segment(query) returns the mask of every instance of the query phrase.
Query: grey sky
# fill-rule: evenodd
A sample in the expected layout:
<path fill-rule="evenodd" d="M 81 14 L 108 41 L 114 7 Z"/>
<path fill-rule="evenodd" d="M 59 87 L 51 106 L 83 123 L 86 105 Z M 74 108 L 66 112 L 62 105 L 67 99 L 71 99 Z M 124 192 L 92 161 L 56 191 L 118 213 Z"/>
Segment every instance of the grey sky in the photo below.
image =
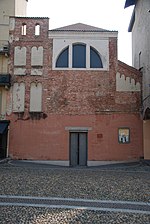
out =
<path fill-rule="evenodd" d="M 50 17 L 50 29 L 56 28 L 77 23 L 83 23 L 94 26 L 106 29 L 112 30 L 116 30 L 119 32 L 118 39 L 118 59 L 130 65 L 132 64 L 131 47 L 131 34 L 127 31 L 131 16 L 132 15 L 133 7 L 131 7 L 124 9 L 125 0 L 94 0 L 90 1 L 80 0 L 73 1 L 67 0 L 44 0 L 40 1 L 34 0 L 29 0 L 28 5 L 27 16 Z"/>

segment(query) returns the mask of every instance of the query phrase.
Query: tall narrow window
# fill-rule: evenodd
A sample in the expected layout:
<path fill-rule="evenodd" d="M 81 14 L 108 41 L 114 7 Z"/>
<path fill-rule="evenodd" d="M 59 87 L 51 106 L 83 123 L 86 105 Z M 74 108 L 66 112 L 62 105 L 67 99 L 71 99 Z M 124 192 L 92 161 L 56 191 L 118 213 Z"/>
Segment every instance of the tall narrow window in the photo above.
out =
<path fill-rule="evenodd" d="M 90 47 L 90 68 L 103 68 L 103 66 L 101 58 L 98 52 L 92 47 Z"/>
<path fill-rule="evenodd" d="M 14 83 L 13 88 L 13 112 L 22 112 L 24 111 L 25 99 L 25 84 L 23 83 Z"/>
<path fill-rule="evenodd" d="M 30 112 L 41 112 L 42 110 L 42 85 L 41 83 L 35 84 L 37 83 L 31 83 L 30 92 Z"/>
<path fill-rule="evenodd" d="M 74 44 L 73 47 L 73 57 L 72 59 L 73 63 L 72 67 L 75 68 L 86 68 L 86 45 L 80 44 Z"/>
<path fill-rule="evenodd" d="M 26 51 L 27 51 L 26 47 L 24 47 L 16 46 L 14 50 L 14 65 L 17 66 L 25 66 L 26 64 Z"/>
<path fill-rule="evenodd" d="M 31 52 L 31 65 L 34 66 L 43 66 L 43 47 L 41 46 L 37 47 L 33 46 L 35 47 L 32 47 Z"/>
<path fill-rule="evenodd" d="M 68 61 L 69 47 L 66 48 L 66 49 L 62 51 L 58 57 L 58 58 L 56 62 L 56 67 L 60 67 L 64 68 L 68 67 Z"/>
<path fill-rule="evenodd" d="M 38 24 L 36 24 L 35 29 L 35 35 L 38 36 L 40 35 L 40 25 Z"/>
<path fill-rule="evenodd" d="M 22 34 L 22 35 L 26 35 L 26 24 L 22 24 L 22 32 L 21 30 Z"/>

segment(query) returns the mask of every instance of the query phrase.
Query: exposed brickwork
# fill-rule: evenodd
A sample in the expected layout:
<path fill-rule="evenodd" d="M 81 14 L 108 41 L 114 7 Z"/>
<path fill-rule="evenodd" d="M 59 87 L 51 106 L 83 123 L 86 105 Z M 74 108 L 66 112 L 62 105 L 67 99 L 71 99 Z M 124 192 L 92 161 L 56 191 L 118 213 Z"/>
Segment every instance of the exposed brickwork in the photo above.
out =
<path fill-rule="evenodd" d="M 129 112 L 135 111 L 139 112 L 141 107 L 141 95 L 142 89 L 141 92 L 116 92 L 115 97 L 115 101 L 119 110 L 126 111 L 131 111 Z M 129 77 L 135 79 L 135 82 L 137 82 L 141 83 L 141 89 L 142 87 L 142 77 L 140 72 L 136 69 L 120 61 L 118 61 L 118 65 L 117 72 L 124 75 L 125 77 Z"/>
<path fill-rule="evenodd" d="M 137 83 L 138 82 L 142 83 L 142 73 L 138 70 L 133 67 L 130 66 L 120 61 L 118 61 L 118 67 L 117 71 L 121 73 L 122 75 L 123 73 L 126 77 L 130 77 L 135 79 Z"/>
<path fill-rule="evenodd" d="M 12 113 L 9 117 L 11 121 L 10 138 L 10 156 L 21 159 L 60 160 L 69 160 L 69 131 L 65 131 L 65 127 L 69 126 L 90 127 L 93 129 L 88 134 L 88 160 L 125 160 L 138 158 L 143 155 L 142 150 L 142 122 L 139 113 L 141 92 L 116 92 L 116 73 L 119 72 L 127 76 L 133 77 L 137 81 L 141 83 L 141 77 L 138 71 L 117 60 L 117 38 L 113 37 L 109 39 L 109 71 L 97 71 L 57 70 L 52 70 L 52 62 L 53 40 L 48 38 L 48 19 L 15 18 L 15 29 L 9 33 L 13 38 L 11 45 L 10 66 L 9 70 L 12 75 L 12 84 L 15 82 L 24 82 L 26 87 L 25 104 L 25 112 L 21 120 L 18 120 L 18 116 Z M 43 112 L 45 115 L 45 119 L 35 120 L 31 120 L 29 112 L 30 94 L 30 86 L 31 82 L 41 82 L 43 87 L 42 103 Z M 23 76 L 14 76 L 14 46 L 27 46 L 27 65 L 25 66 L 27 75 Z M 44 50 L 43 76 L 31 76 L 31 50 L 32 46 L 43 46 Z M 124 145 L 118 143 L 118 127 L 130 127 L 131 133 L 131 143 Z M 34 28 L 36 24 L 40 25 L 42 29 L 40 37 L 34 35 Z M 21 28 L 22 24 L 27 24 L 27 36 L 21 36 Z"/>

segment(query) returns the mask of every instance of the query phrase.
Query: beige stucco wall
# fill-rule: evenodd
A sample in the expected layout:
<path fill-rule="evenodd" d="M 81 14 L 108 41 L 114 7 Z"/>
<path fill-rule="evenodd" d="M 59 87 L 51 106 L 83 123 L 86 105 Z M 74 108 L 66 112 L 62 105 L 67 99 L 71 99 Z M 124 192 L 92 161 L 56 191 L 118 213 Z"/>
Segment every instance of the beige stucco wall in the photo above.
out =
<path fill-rule="evenodd" d="M 27 1 L 25 0 L 0 0 L 0 48 L 2 48 L 2 50 L 5 45 L 8 45 L 9 37 L 9 17 L 12 16 L 25 16 L 26 14 Z M 0 105 L 0 120 L 6 119 L 6 107 L 8 95 L 8 91 L 4 87 L 0 87 L 0 91 L 1 97 L 0 95 L 1 100 Z M 8 55 L 0 55 L 0 75 L 3 74 L 8 74 Z M 22 59 L 21 57 L 20 61 Z"/>
<path fill-rule="evenodd" d="M 1 0 L 0 3 L 0 41 L 8 41 L 9 39 L 9 16 L 14 15 L 15 15 L 15 3 L 14 5 L 15 0 Z"/>
<path fill-rule="evenodd" d="M 15 7 L 15 15 L 18 16 L 26 16 L 27 4 L 27 0 L 16 0 Z"/>
<path fill-rule="evenodd" d="M 149 160 L 150 160 L 150 120 L 147 120 L 143 121 L 143 127 L 144 141 L 144 159 Z"/>
<path fill-rule="evenodd" d="M 8 58 L 4 57 L 1 55 L 0 56 L 0 74 L 4 74 L 8 73 Z"/>
<path fill-rule="evenodd" d="M 4 88 L 0 87 L 0 92 L 1 96 L 0 97 L 1 97 L 0 108 L 0 120 L 2 120 L 6 119 L 6 108 L 7 96 L 8 90 L 7 92 Z"/>
<path fill-rule="evenodd" d="M 25 0 L 0 0 L 0 44 L 2 44 L 1 40 L 2 41 L 8 41 L 9 39 L 9 16 L 26 16 L 27 1 Z"/>

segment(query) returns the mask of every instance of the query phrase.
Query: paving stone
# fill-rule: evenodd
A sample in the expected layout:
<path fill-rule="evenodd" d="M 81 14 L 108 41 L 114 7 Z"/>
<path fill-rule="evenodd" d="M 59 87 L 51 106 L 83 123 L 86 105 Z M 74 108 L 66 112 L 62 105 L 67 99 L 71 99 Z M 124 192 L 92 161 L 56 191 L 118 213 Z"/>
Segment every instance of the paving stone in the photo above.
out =
<path fill-rule="evenodd" d="M 106 200 L 116 200 L 138 202 L 150 202 L 150 166 L 145 166 L 137 163 L 135 166 L 123 166 L 113 167 L 109 166 L 100 168 L 75 169 L 65 168 L 56 168 L 48 166 L 44 166 L 12 165 L 7 163 L 5 164 L 0 164 L 0 195 L 15 195 L 43 197 L 79 198 L 83 199 Z M 117 212 L 95 211 L 91 211 L 79 209 L 57 209 L 9 206 L 0 206 L 0 223 L 21 224 L 54 223 L 69 223 L 67 224 L 74 223 L 84 223 L 121 224 L 150 224 L 150 214 L 134 214 Z"/>

